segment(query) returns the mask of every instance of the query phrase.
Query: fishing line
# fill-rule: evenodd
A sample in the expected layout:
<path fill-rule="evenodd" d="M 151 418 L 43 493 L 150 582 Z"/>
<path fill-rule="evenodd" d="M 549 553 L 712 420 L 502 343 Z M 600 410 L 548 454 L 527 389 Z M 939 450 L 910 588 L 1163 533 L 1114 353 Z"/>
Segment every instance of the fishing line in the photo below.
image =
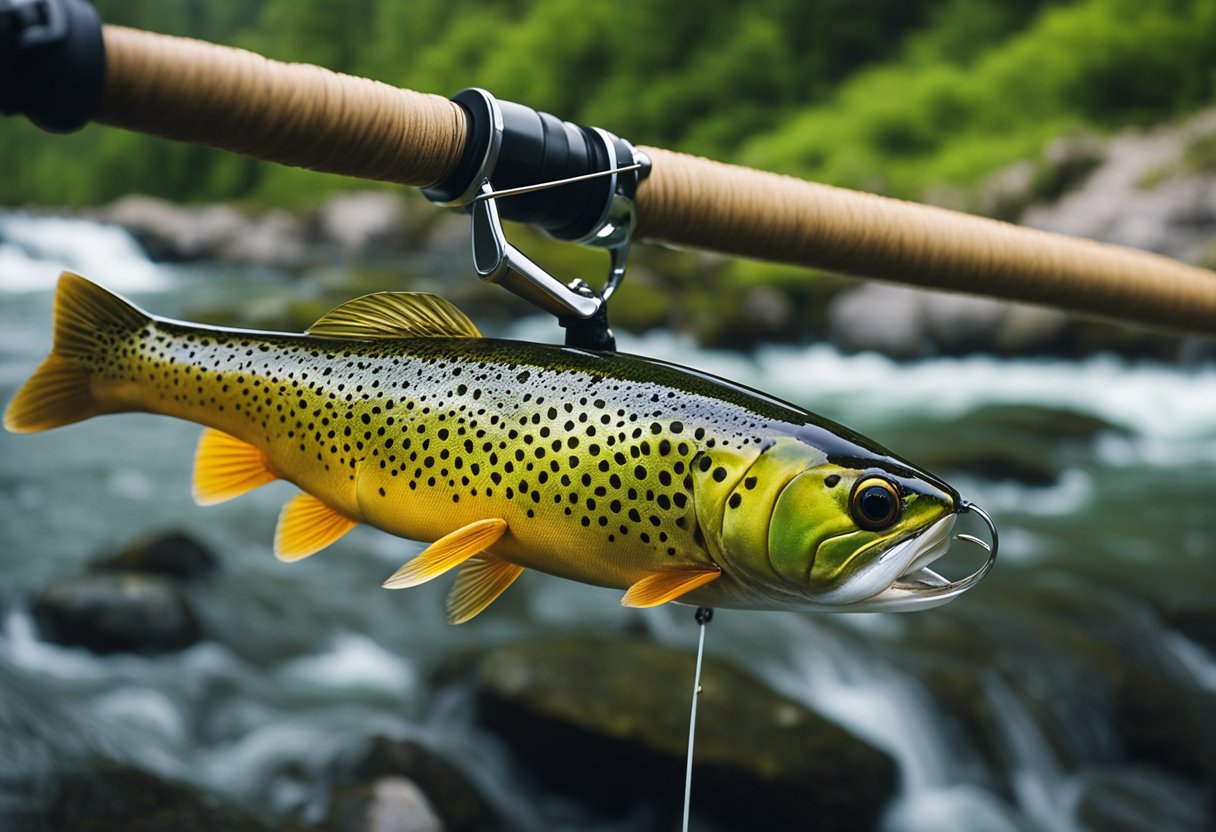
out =
<path fill-rule="evenodd" d="M 701 677 L 706 627 L 713 617 L 713 608 L 700 607 L 696 610 L 695 619 L 699 626 L 699 638 L 695 669 L 690 717 L 683 813 L 682 831 L 688 832 L 689 824 L 694 744 L 698 701 L 701 693 Z"/>

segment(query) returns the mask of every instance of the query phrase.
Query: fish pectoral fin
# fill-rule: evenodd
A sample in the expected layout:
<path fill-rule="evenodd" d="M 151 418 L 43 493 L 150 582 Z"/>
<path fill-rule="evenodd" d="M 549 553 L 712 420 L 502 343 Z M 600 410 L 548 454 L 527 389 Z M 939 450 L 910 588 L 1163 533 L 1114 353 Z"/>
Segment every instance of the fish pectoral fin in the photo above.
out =
<path fill-rule="evenodd" d="M 715 567 L 694 566 L 666 569 L 651 574 L 634 583 L 621 600 L 621 604 L 626 607 L 645 608 L 657 606 L 674 600 L 720 577 L 722 571 Z"/>
<path fill-rule="evenodd" d="M 357 523 L 310 494 L 300 493 L 288 502 L 280 514 L 275 532 L 274 547 L 276 557 L 282 561 L 295 561 L 309 556 L 327 547 L 347 533 Z"/>
<path fill-rule="evenodd" d="M 202 434 L 196 451 L 193 481 L 193 494 L 195 502 L 200 505 L 211 505 L 228 501 L 278 478 L 269 469 L 267 460 L 263 452 L 252 445 L 217 429 L 207 428 Z"/>
<path fill-rule="evenodd" d="M 344 303 L 324 315 L 307 330 L 308 334 L 321 337 L 360 339 L 390 339 L 443 337 L 454 338 L 481 338 L 480 333 L 470 319 L 446 299 L 433 294 L 417 292 L 381 292 L 363 296 Z"/>
<path fill-rule="evenodd" d="M 436 578 L 471 558 L 496 542 L 507 530 L 507 522 L 499 517 L 471 523 L 446 535 L 433 543 L 412 560 L 401 567 L 382 585 L 386 588 L 398 589 L 416 586 Z"/>
<path fill-rule="evenodd" d="M 447 598 L 446 610 L 449 623 L 458 624 L 466 622 L 479 614 L 516 580 L 523 571 L 523 567 L 510 563 L 485 552 L 480 552 L 461 565 L 454 585 Z"/>

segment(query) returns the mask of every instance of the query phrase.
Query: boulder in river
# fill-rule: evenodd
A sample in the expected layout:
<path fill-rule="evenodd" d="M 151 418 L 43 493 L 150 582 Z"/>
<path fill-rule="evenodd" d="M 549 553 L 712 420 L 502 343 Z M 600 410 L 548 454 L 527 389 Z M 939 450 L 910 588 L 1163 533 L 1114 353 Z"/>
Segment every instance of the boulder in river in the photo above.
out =
<path fill-rule="evenodd" d="M 380 811 L 377 807 L 394 807 L 393 813 L 410 803 L 421 805 L 422 801 L 409 797 L 403 783 L 421 794 L 427 811 L 419 808 L 416 813 L 421 820 L 428 812 L 437 815 L 446 832 L 485 832 L 500 828 L 499 820 L 491 807 L 464 775 L 443 757 L 417 742 L 378 736 L 334 762 L 334 778 L 337 782 L 329 814 L 332 828 L 340 832 L 378 828 L 368 819 Z"/>
<path fill-rule="evenodd" d="M 32 616 L 42 637 L 58 644 L 84 647 L 96 653 L 133 652 L 151 654 L 182 649 L 202 639 L 202 630 L 191 604 L 174 581 L 164 576 L 126 572 L 85 574 L 60 578 L 34 595 L 30 602 Z"/>
<path fill-rule="evenodd" d="M 85 832 L 229 832 L 304 832 L 305 828 L 281 819 L 271 820 L 263 818 L 229 801 L 186 784 L 170 781 L 124 763 L 103 760 L 59 776 L 52 787 L 41 818 L 29 818 L 31 826 L 21 828 Z"/>
<path fill-rule="evenodd" d="M 89 565 L 91 569 L 99 571 L 125 571 L 164 575 L 187 580 L 200 578 L 212 573 L 218 567 L 218 560 L 211 550 L 184 532 L 171 531 L 144 536 L 115 551 L 100 555 L 92 560 Z"/>
<path fill-rule="evenodd" d="M 576 636 L 500 647 L 481 657 L 474 670 L 479 719 L 502 737 L 536 775 L 554 787 L 608 810 L 624 811 L 644 800 L 678 809 L 682 791 L 689 716 L 688 688 L 693 678 L 693 657 L 686 652 L 639 639 Z M 704 670 L 697 729 L 693 800 L 694 810 L 727 827 L 753 825 L 761 817 L 768 828 L 813 828 L 820 831 L 872 829 L 896 790 L 897 768 L 893 759 L 797 702 L 780 695 L 738 667 L 710 655 Z"/>

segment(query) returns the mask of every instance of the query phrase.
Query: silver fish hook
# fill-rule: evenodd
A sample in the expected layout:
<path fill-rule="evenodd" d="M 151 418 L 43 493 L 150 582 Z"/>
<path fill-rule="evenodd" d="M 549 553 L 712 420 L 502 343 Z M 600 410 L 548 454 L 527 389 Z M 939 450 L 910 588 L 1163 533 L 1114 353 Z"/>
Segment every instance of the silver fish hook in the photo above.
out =
<path fill-rule="evenodd" d="M 987 526 L 990 533 L 991 543 L 986 543 L 973 535 L 965 534 L 957 534 L 955 538 L 978 546 L 989 553 L 989 557 L 983 566 L 970 576 L 956 583 L 963 586 L 962 591 L 973 586 L 989 572 L 996 561 L 999 544 L 999 535 L 995 524 L 986 511 L 969 501 L 963 500 L 960 505 L 958 514 L 973 513 L 979 516 Z"/>

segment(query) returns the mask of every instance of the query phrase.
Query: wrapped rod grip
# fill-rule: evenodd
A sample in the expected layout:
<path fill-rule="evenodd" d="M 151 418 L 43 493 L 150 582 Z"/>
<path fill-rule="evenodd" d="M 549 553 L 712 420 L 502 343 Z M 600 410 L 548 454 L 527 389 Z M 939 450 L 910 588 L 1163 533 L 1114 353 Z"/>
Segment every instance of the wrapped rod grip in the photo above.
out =
<path fill-rule="evenodd" d="M 466 141 L 464 112 L 456 105 L 440 96 L 422 94 L 304 64 L 284 64 L 247 51 L 184 38 L 165 36 L 106 24 L 103 29 L 107 59 L 104 91 L 95 121 L 159 136 L 214 147 L 264 160 L 331 173 L 422 187 L 443 180 L 455 166 Z"/>

